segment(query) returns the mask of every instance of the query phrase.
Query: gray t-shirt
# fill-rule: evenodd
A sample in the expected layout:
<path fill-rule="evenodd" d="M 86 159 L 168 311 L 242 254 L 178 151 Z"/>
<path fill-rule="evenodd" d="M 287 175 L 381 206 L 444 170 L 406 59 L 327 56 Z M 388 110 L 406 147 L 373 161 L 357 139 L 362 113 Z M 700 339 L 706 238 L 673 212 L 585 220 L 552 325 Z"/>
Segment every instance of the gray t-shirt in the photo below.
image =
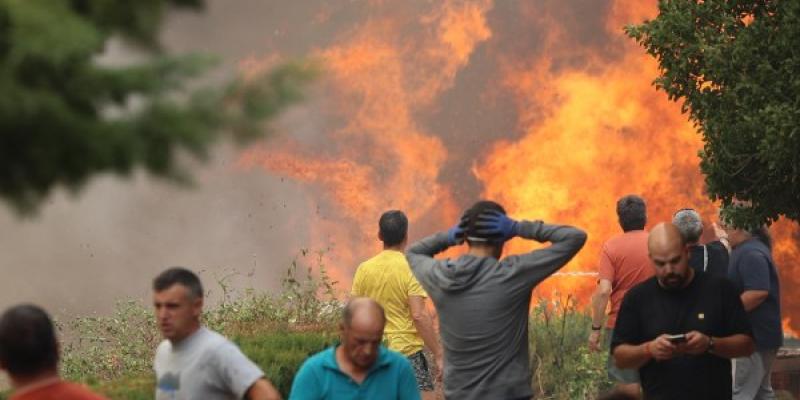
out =
<path fill-rule="evenodd" d="M 192 400 L 196 399 L 213 400 L 233 400 L 243 399 L 246 392 L 258 379 L 264 376 L 260 368 L 247 358 L 237 346 L 221 335 L 203 327 L 179 343 L 174 345 L 168 340 L 163 341 L 157 348 L 154 362 L 154 366 L 157 382 L 155 400 Z"/>

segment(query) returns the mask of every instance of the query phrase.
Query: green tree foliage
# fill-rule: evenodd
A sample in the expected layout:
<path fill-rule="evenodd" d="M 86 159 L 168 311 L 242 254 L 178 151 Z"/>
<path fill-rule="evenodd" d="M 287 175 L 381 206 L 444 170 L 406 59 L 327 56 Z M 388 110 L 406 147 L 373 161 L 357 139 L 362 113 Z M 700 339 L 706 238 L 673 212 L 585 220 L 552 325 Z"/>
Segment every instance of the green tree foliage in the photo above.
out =
<path fill-rule="evenodd" d="M 705 144 L 701 153 L 701 168 L 706 177 L 706 185 L 711 198 L 729 206 L 737 199 L 746 202 L 752 207 L 725 207 L 735 224 L 742 226 L 770 223 L 782 215 L 797 221 L 800 217 L 800 73 L 800 2 L 796 0 L 711 0 L 699 1 L 659 0 L 659 17 L 639 25 L 626 27 L 626 32 L 658 60 L 661 71 L 655 82 L 657 88 L 665 91 L 671 100 L 683 100 L 683 109 L 703 134 Z"/>
<path fill-rule="evenodd" d="M 176 154 L 185 152 L 203 160 L 211 146 L 224 132 L 241 141 L 258 137 L 266 130 L 260 122 L 272 117 L 288 104 L 299 99 L 303 84 L 314 76 L 314 68 L 305 64 L 289 63 L 253 80 L 239 80 L 226 87 L 187 89 L 187 83 L 207 70 L 214 62 L 209 56 L 193 55 L 174 56 L 164 53 L 158 42 L 159 27 L 169 7 L 201 8 L 203 0 L 0 0 L 0 196 L 19 212 L 33 212 L 53 188 L 62 185 L 76 192 L 94 174 L 107 172 L 126 176 L 139 167 L 155 176 L 188 183 L 189 176 L 176 161 Z M 147 60 L 133 65 L 107 66 L 97 62 L 110 39 L 116 37 L 148 53 Z"/>

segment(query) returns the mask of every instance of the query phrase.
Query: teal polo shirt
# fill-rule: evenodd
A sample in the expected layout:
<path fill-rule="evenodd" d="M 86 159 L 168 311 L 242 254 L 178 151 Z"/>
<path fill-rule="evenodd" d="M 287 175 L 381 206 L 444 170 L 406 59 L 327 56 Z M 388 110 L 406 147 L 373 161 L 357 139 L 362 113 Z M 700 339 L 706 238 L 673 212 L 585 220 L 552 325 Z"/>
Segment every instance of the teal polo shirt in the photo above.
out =
<path fill-rule="evenodd" d="M 334 346 L 315 355 L 305 361 L 295 377 L 293 382 L 289 400 L 370 400 L 374 399 L 391 400 L 420 400 L 420 395 L 414 373 L 409 360 L 399 353 L 387 349 L 383 346 L 379 346 L 379 355 L 374 365 L 370 368 L 364 381 L 360 385 L 339 369 L 336 359 Z"/>

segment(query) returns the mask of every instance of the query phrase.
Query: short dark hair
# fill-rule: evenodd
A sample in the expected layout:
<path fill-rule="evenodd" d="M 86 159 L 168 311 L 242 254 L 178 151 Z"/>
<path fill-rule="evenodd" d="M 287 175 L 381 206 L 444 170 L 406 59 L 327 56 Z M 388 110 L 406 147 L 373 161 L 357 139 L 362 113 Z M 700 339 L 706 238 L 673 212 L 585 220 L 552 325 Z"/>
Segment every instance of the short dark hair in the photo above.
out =
<path fill-rule="evenodd" d="M 194 299 L 203 297 L 204 291 L 199 278 L 194 272 L 182 267 L 171 267 L 160 274 L 153 280 L 153 290 L 156 292 L 161 292 L 168 289 L 176 284 L 180 284 L 186 287 L 189 291 L 190 297 Z"/>
<path fill-rule="evenodd" d="M 478 217 L 483 213 L 487 211 L 497 211 L 505 215 L 506 211 L 501 205 L 493 201 L 487 200 L 482 200 L 475 203 L 466 211 L 464 215 L 468 220 L 466 230 L 466 237 L 468 242 L 472 243 L 471 238 L 483 239 L 486 241 L 481 241 L 480 244 L 499 245 L 503 244 L 503 240 L 496 238 L 486 238 L 477 231 L 477 227 Z"/>
<path fill-rule="evenodd" d="M 379 229 L 382 240 L 386 246 L 393 246 L 401 243 L 407 238 L 408 220 L 405 214 L 399 210 L 391 210 L 382 214 L 379 221 Z"/>
<path fill-rule="evenodd" d="M 37 306 L 29 304 L 22 304 L 7 309 L 0 318 L 0 362 L 10 375 L 17 376 L 32 376 L 56 368 L 59 360 L 58 347 L 53 324 L 49 316 L 44 310 Z"/>
<path fill-rule="evenodd" d="M 621 226 L 624 232 L 635 230 L 640 230 L 644 229 L 647 220 L 646 213 L 646 204 L 643 198 L 639 196 L 631 194 L 618 199 L 616 208 L 620 226 Z"/>

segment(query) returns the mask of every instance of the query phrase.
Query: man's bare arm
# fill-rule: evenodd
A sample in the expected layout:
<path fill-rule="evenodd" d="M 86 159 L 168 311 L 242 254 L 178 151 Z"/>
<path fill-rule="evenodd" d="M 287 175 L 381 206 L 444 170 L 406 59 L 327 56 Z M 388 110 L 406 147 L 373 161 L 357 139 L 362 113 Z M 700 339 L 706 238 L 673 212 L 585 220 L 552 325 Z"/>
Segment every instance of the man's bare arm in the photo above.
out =
<path fill-rule="evenodd" d="M 723 357 L 728 358 L 745 357 L 751 355 L 755 349 L 753 340 L 749 335 L 741 334 L 737 334 L 726 337 L 714 338 L 714 343 L 713 354 Z"/>
<path fill-rule="evenodd" d="M 745 290 L 741 295 L 741 300 L 743 305 L 746 312 L 749 312 L 756 308 L 764 302 L 768 296 L 769 292 L 765 290 Z"/>
<path fill-rule="evenodd" d="M 409 296 L 408 301 L 413 322 L 425 345 L 433 354 L 437 367 L 438 373 L 437 377 L 441 377 L 443 366 L 443 354 L 440 342 L 438 336 L 435 331 L 432 318 L 425 304 L 425 297 L 419 296 Z"/>
<path fill-rule="evenodd" d="M 283 400 L 280 394 L 274 386 L 265 378 L 261 378 L 254 383 L 248 390 L 245 396 L 246 400 Z"/>
<path fill-rule="evenodd" d="M 625 344 L 621 344 L 614 348 L 613 355 L 616 366 L 623 369 L 637 369 L 641 367 L 652 359 L 659 361 L 671 359 L 677 347 L 667 339 L 667 335 L 662 335 L 650 341 L 639 345 Z"/>
<path fill-rule="evenodd" d="M 611 282 L 606 279 L 600 279 L 595 292 L 592 298 L 592 327 L 602 327 L 605 318 L 605 314 L 612 288 Z M 592 329 L 589 339 L 589 345 L 591 350 L 599 350 L 599 345 L 600 331 Z"/>

